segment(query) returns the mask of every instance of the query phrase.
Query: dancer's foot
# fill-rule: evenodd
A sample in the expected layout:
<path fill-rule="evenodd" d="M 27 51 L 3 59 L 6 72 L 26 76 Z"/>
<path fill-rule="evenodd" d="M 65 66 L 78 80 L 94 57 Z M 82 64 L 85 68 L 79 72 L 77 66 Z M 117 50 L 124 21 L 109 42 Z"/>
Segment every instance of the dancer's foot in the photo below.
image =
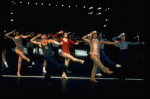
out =
<path fill-rule="evenodd" d="M 96 76 L 102 76 L 102 74 L 101 73 L 97 73 Z"/>
<path fill-rule="evenodd" d="M 21 76 L 19 71 L 18 73 L 17 71 L 17 76 Z"/>
<path fill-rule="evenodd" d="M 91 82 L 98 83 L 98 81 L 94 79 L 90 79 Z"/>
<path fill-rule="evenodd" d="M 116 64 L 116 67 L 119 68 L 122 66 L 120 64 Z"/>
<path fill-rule="evenodd" d="M 109 68 L 105 68 L 101 70 L 104 70 L 102 71 L 108 74 L 112 74 L 113 72 L 114 71 L 110 71 Z"/>
<path fill-rule="evenodd" d="M 62 78 L 68 79 L 69 78 L 65 75 L 67 74 L 62 74 Z"/>
<path fill-rule="evenodd" d="M 46 73 L 46 71 L 44 67 L 43 68 L 43 73 Z"/>

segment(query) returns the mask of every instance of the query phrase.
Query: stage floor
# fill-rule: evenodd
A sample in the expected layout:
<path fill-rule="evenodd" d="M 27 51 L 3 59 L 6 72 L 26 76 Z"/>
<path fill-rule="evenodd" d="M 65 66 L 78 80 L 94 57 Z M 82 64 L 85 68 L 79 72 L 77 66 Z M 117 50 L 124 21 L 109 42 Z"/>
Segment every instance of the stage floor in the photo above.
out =
<path fill-rule="evenodd" d="M 65 79 L 61 77 L 62 70 L 61 72 L 60 68 L 55 68 L 54 66 L 54 71 L 52 74 L 51 81 L 51 85 L 45 85 L 43 79 L 45 74 L 42 71 L 43 57 L 41 56 L 37 56 L 33 58 L 35 62 L 35 65 L 31 68 L 30 69 L 27 65 L 28 63 L 24 60 L 22 61 L 22 65 L 20 73 L 22 75 L 19 77 L 16 75 L 17 71 L 17 61 L 18 57 L 16 56 L 8 56 L 6 57 L 8 62 L 9 68 L 5 68 L 3 65 L 2 78 L 2 95 L 5 96 L 12 96 L 16 95 L 20 96 L 25 95 L 43 95 L 54 96 L 56 97 L 62 95 L 69 95 L 73 96 L 84 95 L 88 96 L 89 95 L 93 95 L 95 96 L 103 94 L 113 94 L 117 95 L 121 94 L 126 95 L 130 94 L 131 95 L 141 95 L 146 94 L 146 92 L 147 86 L 145 86 L 146 82 L 142 69 L 141 67 L 139 71 L 136 67 L 136 71 L 132 71 L 130 75 L 129 74 L 125 80 L 125 81 L 120 80 L 118 76 L 114 74 L 109 75 L 102 72 L 100 72 L 104 75 L 101 77 L 97 77 L 96 75 L 96 80 L 98 80 L 98 83 L 92 83 L 90 82 L 90 78 L 92 67 L 91 63 L 86 58 L 86 62 L 83 67 L 81 64 L 75 63 L 72 64 L 72 73 L 67 73 L 68 79 Z M 58 63 L 63 63 L 60 59 L 56 61 L 60 62 Z M 143 65 L 139 65 L 145 63 L 139 62 L 140 64 L 137 66 L 141 66 Z"/>

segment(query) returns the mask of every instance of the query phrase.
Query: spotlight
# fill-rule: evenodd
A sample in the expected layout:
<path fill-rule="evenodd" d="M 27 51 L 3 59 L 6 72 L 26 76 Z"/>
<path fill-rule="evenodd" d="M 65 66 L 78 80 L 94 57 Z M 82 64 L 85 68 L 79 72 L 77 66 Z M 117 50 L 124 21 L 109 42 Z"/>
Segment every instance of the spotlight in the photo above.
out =
<path fill-rule="evenodd" d="M 64 6 L 63 3 L 62 6 Z"/>
<path fill-rule="evenodd" d="M 37 5 L 37 3 L 34 4 Z"/>
<path fill-rule="evenodd" d="M 76 6 L 77 8 L 77 5 Z"/>
<path fill-rule="evenodd" d="M 51 6 L 51 4 L 48 5 Z"/>
<path fill-rule="evenodd" d="M 102 8 L 100 7 L 98 8 L 96 9 L 99 10 Z"/>
<path fill-rule="evenodd" d="M 101 12 L 97 13 L 95 14 L 97 15 L 101 15 Z"/>
<path fill-rule="evenodd" d="M 13 19 L 9 20 L 12 22 L 13 22 Z"/>
<path fill-rule="evenodd" d="M 70 8 L 72 6 L 69 5 L 68 7 Z"/>
<path fill-rule="evenodd" d="M 30 2 L 26 3 L 29 4 L 30 4 Z"/>
<path fill-rule="evenodd" d="M 85 6 L 82 7 L 85 8 Z"/>
<path fill-rule="evenodd" d="M 93 7 L 88 8 L 91 9 L 93 9 Z"/>
<path fill-rule="evenodd" d="M 22 3 L 22 1 L 19 2 Z"/>
<path fill-rule="evenodd" d="M 4 30 L 4 33 L 6 33 L 6 30 Z"/>
<path fill-rule="evenodd" d="M 109 21 L 109 19 L 105 19 L 105 21 Z"/>
<path fill-rule="evenodd" d="M 107 9 L 103 10 L 106 11 L 107 11 Z"/>
<path fill-rule="evenodd" d="M 10 13 L 13 14 L 13 12 Z"/>
<path fill-rule="evenodd" d="M 104 26 L 105 27 L 107 27 L 106 23 Z"/>
<path fill-rule="evenodd" d="M 107 9 L 109 10 L 111 8 L 108 7 Z"/>
<path fill-rule="evenodd" d="M 43 5 L 43 3 L 40 4 Z"/>
<path fill-rule="evenodd" d="M 93 14 L 93 12 L 89 12 L 88 14 Z"/>
<path fill-rule="evenodd" d="M 57 8 L 57 5 L 56 6 Z"/>

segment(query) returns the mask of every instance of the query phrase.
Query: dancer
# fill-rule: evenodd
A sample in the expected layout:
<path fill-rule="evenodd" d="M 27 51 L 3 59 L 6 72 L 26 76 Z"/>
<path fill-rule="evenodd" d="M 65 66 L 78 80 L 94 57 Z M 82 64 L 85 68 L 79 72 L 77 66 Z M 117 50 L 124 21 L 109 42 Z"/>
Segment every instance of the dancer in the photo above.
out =
<path fill-rule="evenodd" d="M 39 45 L 42 49 L 44 54 L 44 59 L 46 60 L 48 65 L 46 67 L 46 72 L 44 80 L 48 83 L 49 83 L 52 69 L 51 70 L 51 66 L 62 67 L 63 69 L 62 77 L 65 78 L 67 78 L 65 71 L 66 73 L 66 66 L 62 64 L 60 64 L 56 61 L 54 60 L 52 56 L 53 56 L 52 53 L 52 49 L 50 44 L 53 43 L 60 45 L 62 45 L 62 43 L 59 43 L 51 39 L 48 40 L 46 36 L 47 35 L 38 34 L 37 36 L 33 37 L 30 41 L 35 44 Z M 35 41 L 35 40 L 37 37 L 41 37 L 42 41 L 40 42 Z"/>
<path fill-rule="evenodd" d="M 70 61 L 70 59 L 76 62 L 80 62 L 82 65 L 84 62 L 84 60 L 80 60 L 76 58 L 75 58 L 71 55 L 70 54 L 69 47 L 69 43 L 71 43 L 77 45 L 78 45 L 78 42 L 76 43 L 67 38 L 68 35 L 67 32 L 61 31 L 57 33 L 53 36 L 61 42 L 63 42 L 62 47 L 62 51 L 63 49 L 62 54 L 62 55 L 65 59 L 65 64 L 68 70 L 68 65 Z M 63 38 L 62 39 L 58 37 L 58 34 L 63 34 Z"/>
<path fill-rule="evenodd" d="M 15 52 L 17 52 L 15 53 L 19 55 L 18 64 L 18 68 L 17 75 L 20 76 L 20 72 L 21 66 L 22 58 L 26 60 L 29 64 L 30 65 L 34 65 L 34 63 L 31 59 L 27 58 L 24 54 L 24 49 L 23 45 L 22 38 L 26 38 L 31 36 L 30 35 L 26 36 L 20 35 L 18 31 L 16 33 L 16 30 L 13 31 L 6 34 L 4 35 L 7 37 L 11 39 L 15 42 L 16 46 Z M 14 33 L 15 37 L 8 36 L 11 34 Z"/>
<path fill-rule="evenodd" d="M 110 71 L 109 68 L 106 67 L 101 63 L 100 58 L 99 49 L 101 44 L 114 44 L 117 42 L 108 42 L 97 40 L 97 32 L 95 31 L 91 31 L 93 32 L 89 32 L 91 33 L 82 37 L 83 40 L 89 43 L 90 49 L 90 56 L 93 61 L 94 61 L 93 65 L 92 74 L 91 72 L 91 77 L 90 81 L 92 82 L 96 82 L 95 83 L 99 81 L 95 80 L 95 78 L 97 67 L 98 65 L 102 70 L 102 71 L 108 74 L 112 74 L 113 72 L 114 71 Z M 92 36 L 92 39 L 91 40 L 87 39 L 88 36 Z"/>
<path fill-rule="evenodd" d="M 6 68 L 10 67 L 8 65 L 5 57 L 8 45 L 7 43 L 7 39 L 4 35 L 3 39 L 3 43 L 1 44 L 3 44 L 2 49 L 2 71 L 3 69 L 3 63 L 4 63 Z"/>
<path fill-rule="evenodd" d="M 120 79 L 123 81 L 125 81 L 125 77 L 127 76 L 127 71 L 128 67 L 127 66 L 131 64 L 128 62 L 130 57 L 128 55 L 128 46 L 131 45 L 139 45 L 140 44 L 145 45 L 145 42 L 129 42 L 125 41 L 125 37 L 126 39 L 125 35 L 127 34 L 123 33 L 122 33 L 118 36 L 111 39 L 114 41 L 115 41 L 119 38 L 122 40 L 116 44 L 118 45 L 120 51 L 119 54 L 120 57 L 119 60 L 120 61 L 122 65 L 122 69 L 121 73 L 119 73 L 121 77 Z"/>
<path fill-rule="evenodd" d="M 106 61 L 113 66 L 118 68 L 122 66 L 119 64 L 117 64 L 110 60 L 106 55 L 104 51 L 104 44 L 101 44 L 99 52 L 100 54 L 100 60 L 102 63 L 103 65 L 105 60 Z M 100 32 L 98 36 L 98 40 L 109 41 L 105 38 L 102 38 L 102 32 Z M 98 76 L 102 76 L 102 74 L 100 72 L 100 68 L 98 67 L 96 74 Z M 117 47 L 119 46 L 116 46 L 116 44 L 113 45 Z"/>

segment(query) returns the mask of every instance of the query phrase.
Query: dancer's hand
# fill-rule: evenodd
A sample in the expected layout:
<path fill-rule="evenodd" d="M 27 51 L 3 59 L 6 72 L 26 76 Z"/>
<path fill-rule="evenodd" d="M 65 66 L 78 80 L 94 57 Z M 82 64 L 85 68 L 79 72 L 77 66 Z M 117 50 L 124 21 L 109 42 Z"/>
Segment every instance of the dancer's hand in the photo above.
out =
<path fill-rule="evenodd" d="M 59 31 L 59 34 L 62 34 L 63 32 L 63 30 Z"/>
<path fill-rule="evenodd" d="M 41 37 L 42 34 L 38 34 L 37 37 Z"/>
<path fill-rule="evenodd" d="M 74 44 L 77 45 L 80 43 L 78 42 L 76 43 Z"/>
<path fill-rule="evenodd" d="M 63 42 L 60 42 L 59 45 L 63 45 Z"/>
<path fill-rule="evenodd" d="M 117 41 L 113 42 L 116 44 L 119 42 Z"/>

